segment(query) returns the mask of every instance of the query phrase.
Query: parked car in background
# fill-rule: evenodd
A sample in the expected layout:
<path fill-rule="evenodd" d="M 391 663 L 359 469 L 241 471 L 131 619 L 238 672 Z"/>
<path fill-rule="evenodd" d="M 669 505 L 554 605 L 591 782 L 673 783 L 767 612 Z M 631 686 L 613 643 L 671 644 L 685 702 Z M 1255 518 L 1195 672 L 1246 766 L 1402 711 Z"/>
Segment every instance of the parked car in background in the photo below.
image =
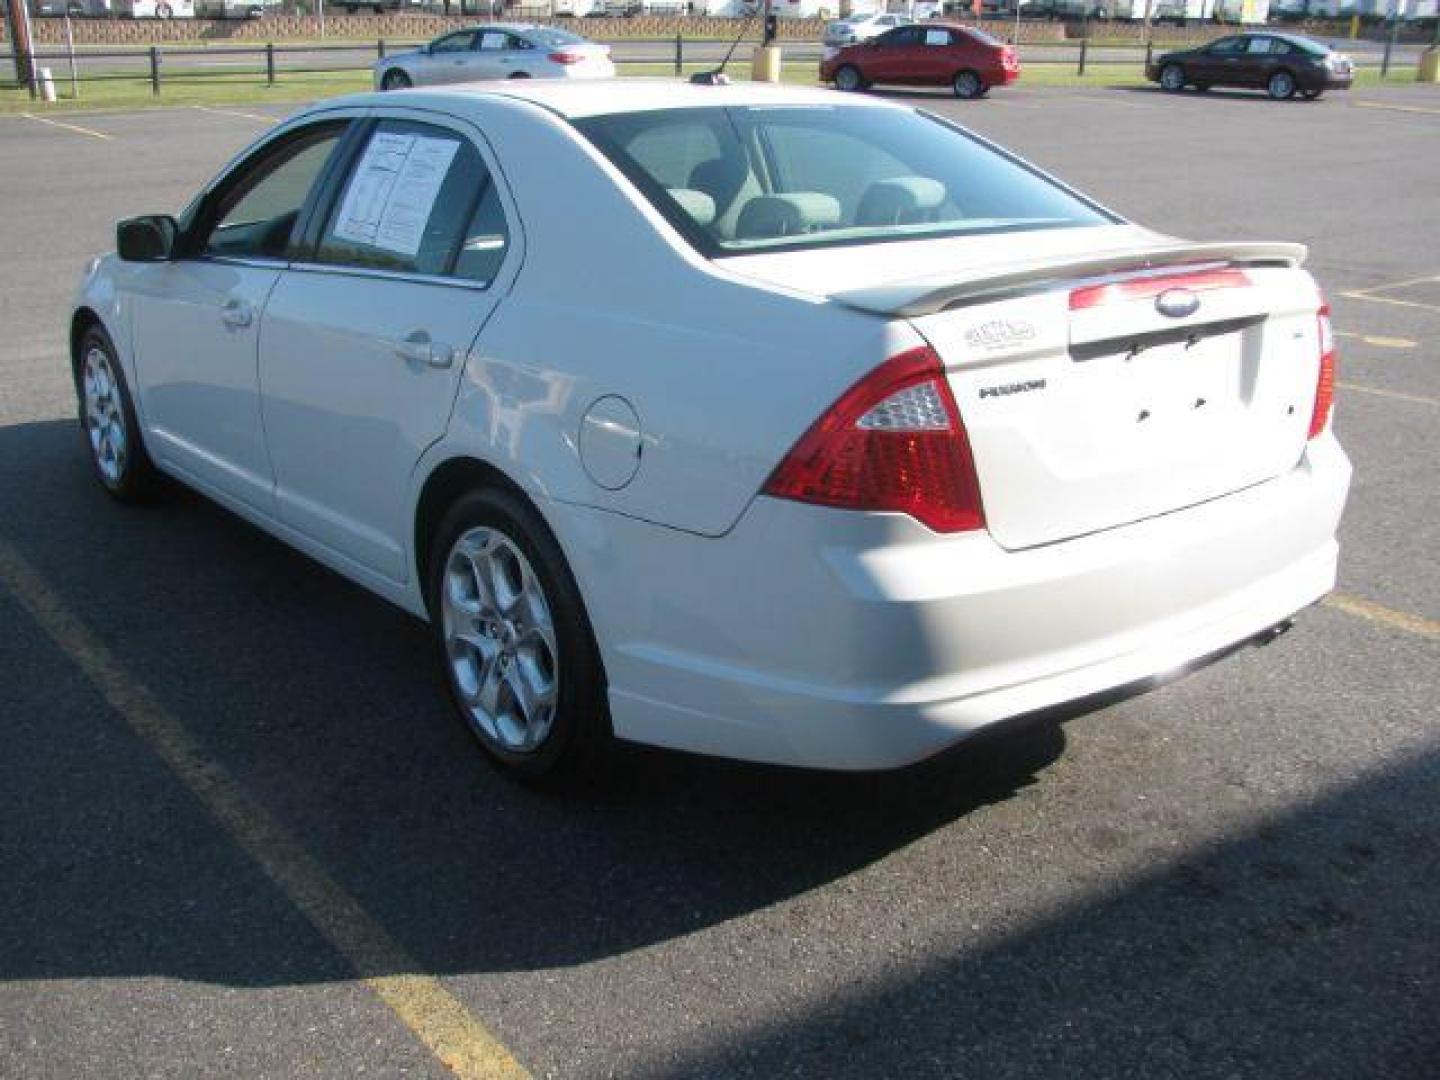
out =
<path fill-rule="evenodd" d="M 1323 43 L 1299 35 L 1263 32 L 1226 36 L 1199 48 L 1162 54 L 1147 65 L 1146 77 L 1172 93 L 1192 86 L 1202 91 L 1214 86 L 1263 89 L 1275 100 L 1289 99 L 1297 93 L 1308 99 L 1317 99 L 1328 89 L 1349 87 L 1353 79 L 1353 62 Z"/>
<path fill-rule="evenodd" d="M 877 36 L 887 31 L 910 23 L 911 19 L 900 13 L 872 13 L 853 16 L 829 23 L 825 26 L 823 41 L 826 46 L 839 46 L 855 44 Z"/>
<path fill-rule="evenodd" d="M 820 65 L 820 77 L 842 91 L 859 91 L 876 84 L 947 86 L 960 98 L 979 98 L 995 86 L 1012 84 L 1020 75 L 1020 65 L 1015 48 L 974 27 L 938 22 L 900 27 L 856 45 L 826 49 Z"/>
<path fill-rule="evenodd" d="M 796 87 L 613 79 L 594 83 L 547 81 L 327 100 L 278 124 L 206 186 L 183 215 L 133 218 L 117 228 L 117 252 L 91 261 L 65 328 L 83 446 L 98 483 L 119 500 L 138 500 L 165 473 L 427 622 L 454 711 L 493 759 L 526 778 L 560 778 L 593 768 L 612 737 L 751 760 L 834 769 L 887 769 L 922 759 L 1006 718 L 1149 680 L 1275 632 L 1333 588 L 1350 466 L 1329 424 L 1336 363 L 1327 309 L 1298 244 L 1184 242 L 1130 223 L 956 125 L 911 106 Z M 127 570 L 165 588 L 168 568 L 137 548 Z"/>
<path fill-rule="evenodd" d="M 616 73 L 608 47 L 554 27 L 523 24 L 495 24 L 468 28 L 444 35 L 417 50 L 386 56 L 374 65 L 374 78 L 377 89 L 395 90 L 418 86 L 491 79 L 559 78 L 563 79 L 611 77 Z"/>

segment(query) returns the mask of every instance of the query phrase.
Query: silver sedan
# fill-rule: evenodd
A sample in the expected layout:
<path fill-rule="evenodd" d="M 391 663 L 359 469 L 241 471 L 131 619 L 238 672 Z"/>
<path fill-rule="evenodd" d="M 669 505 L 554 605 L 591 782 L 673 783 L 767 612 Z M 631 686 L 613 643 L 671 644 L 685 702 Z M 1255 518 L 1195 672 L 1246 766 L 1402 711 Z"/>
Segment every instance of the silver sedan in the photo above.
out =
<path fill-rule="evenodd" d="M 596 78 L 613 76 L 616 72 L 607 47 L 552 27 L 523 24 L 496 24 L 472 27 L 449 33 L 416 50 L 386 56 L 373 67 L 376 89 L 395 90 L 411 87 L 491 79 L 522 78 Z"/>

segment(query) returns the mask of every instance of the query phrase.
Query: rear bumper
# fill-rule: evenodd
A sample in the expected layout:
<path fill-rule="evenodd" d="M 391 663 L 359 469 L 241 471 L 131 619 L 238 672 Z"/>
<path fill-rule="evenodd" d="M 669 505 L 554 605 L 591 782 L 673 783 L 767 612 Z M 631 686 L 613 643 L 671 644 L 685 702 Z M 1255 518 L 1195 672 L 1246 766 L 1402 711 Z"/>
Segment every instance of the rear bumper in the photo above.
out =
<path fill-rule="evenodd" d="M 832 769 L 885 769 L 924 759 L 992 722 L 1157 676 L 1252 637 L 1323 597 L 1334 585 L 1337 555 L 1335 532 L 1348 488 L 1351 466 L 1330 434 L 1311 444 L 1302 463 L 1289 475 L 1213 502 L 1103 533 L 1020 552 L 1006 552 L 983 533 L 941 538 L 903 516 L 851 514 L 760 498 L 728 536 L 707 540 L 626 520 L 605 522 L 606 541 L 573 561 L 602 641 L 616 734 L 641 742 L 730 757 Z"/>

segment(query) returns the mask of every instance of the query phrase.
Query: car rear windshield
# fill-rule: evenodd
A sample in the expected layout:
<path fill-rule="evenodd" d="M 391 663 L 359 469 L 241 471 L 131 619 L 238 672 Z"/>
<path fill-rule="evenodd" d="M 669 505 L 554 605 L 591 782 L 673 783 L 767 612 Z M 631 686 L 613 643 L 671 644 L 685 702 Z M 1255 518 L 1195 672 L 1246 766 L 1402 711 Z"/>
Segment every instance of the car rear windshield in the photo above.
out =
<path fill-rule="evenodd" d="M 1329 46 L 1306 38 L 1288 38 L 1282 40 L 1287 40 L 1302 52 L 1313 57 L 1325 57 L 1332 51 Z"/>
<path fill-rule="evenodd" d="M 583 43 L 587 40 L 568 31 L 546 28 L 530 30 L 527 34 L 532 40 L 541 45 L 552 49 L 561 48 L 578 43 Z"/>
<path fill-rule="evenodd" d="M 1019 161 L 950 123 L 920 111 L 862 106 L 797 105 L 785 106 L 688 108 L 595 116 L 574 123 L 702 254 L 713 257 L 750 252 L 1104 224 L 1118 220 Z"/>

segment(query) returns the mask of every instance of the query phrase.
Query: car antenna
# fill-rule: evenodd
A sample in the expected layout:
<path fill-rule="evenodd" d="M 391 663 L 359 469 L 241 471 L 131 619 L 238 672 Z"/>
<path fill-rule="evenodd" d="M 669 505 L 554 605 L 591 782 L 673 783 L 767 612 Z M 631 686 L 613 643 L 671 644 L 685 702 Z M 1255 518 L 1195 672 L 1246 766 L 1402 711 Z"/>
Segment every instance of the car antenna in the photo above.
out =
<path fill-rule="evenodd" d="M 693 73 L 688 80 L 691 84 L 713 86 L 729 85 L 730 81 L 724 71 L 735 50 L 746 35 L 757 14 L 763 9 L 763 5 L 757 4 L 745 21 L 719 66 L 715 69 Z"/>

